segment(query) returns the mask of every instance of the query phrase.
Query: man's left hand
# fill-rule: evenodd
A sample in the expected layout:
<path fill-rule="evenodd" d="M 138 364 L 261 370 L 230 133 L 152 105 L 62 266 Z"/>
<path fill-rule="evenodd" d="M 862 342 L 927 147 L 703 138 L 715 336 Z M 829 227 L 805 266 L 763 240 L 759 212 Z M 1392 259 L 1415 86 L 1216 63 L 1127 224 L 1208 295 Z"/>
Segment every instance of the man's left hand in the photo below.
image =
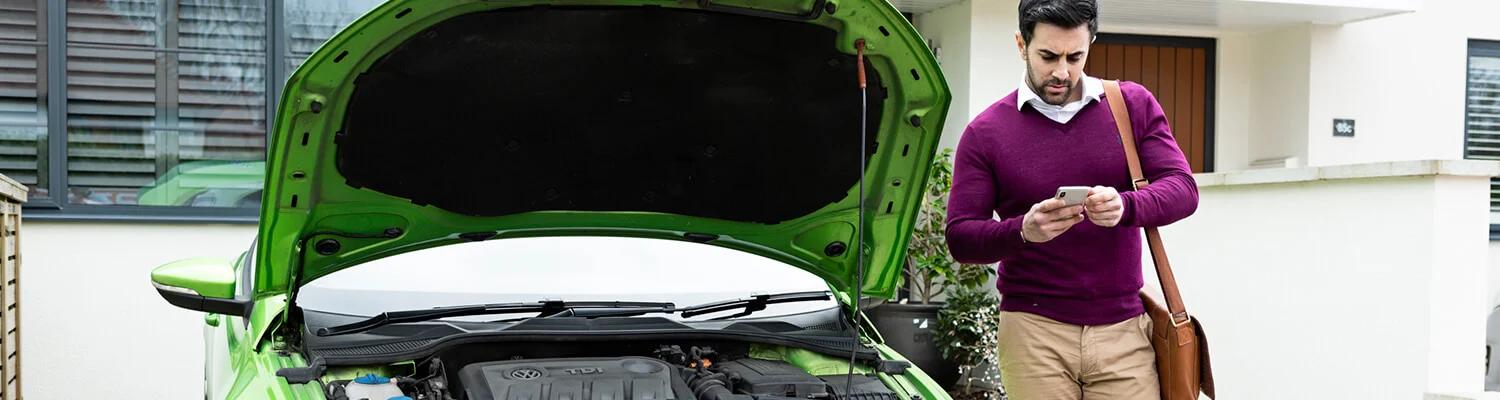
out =
<path fill-rule="evenodd" d="M 1119 223 L 1123 215 L 1123 200 L 1115 188 L 1103 186 L 1094 186 L 1090 190 L 1084 202 L 1085 210 L 1088 219 L 1096 225 L 1103 227 L 1114 227 Z"/>

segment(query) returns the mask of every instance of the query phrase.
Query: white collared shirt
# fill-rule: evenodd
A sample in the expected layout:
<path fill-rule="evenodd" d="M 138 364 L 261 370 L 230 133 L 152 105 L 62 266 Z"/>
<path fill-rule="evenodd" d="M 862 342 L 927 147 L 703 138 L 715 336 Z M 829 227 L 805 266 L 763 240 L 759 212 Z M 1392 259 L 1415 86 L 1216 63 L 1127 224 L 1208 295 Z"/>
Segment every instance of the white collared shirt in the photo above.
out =
<path fill-rule="evenodd" d="M 1025 105 L 1029 104 L 1046 117 L 1059 123 L 1066 124 L 1086 105 L 1091 101 L 1099 101 L 1104 91 L 1103 85 L 1100 79 L 1084 75 L 1082 79 L 1083 85 L 1083 95 L 1080 100 L 1062 105 L 1055 105 L 1049 104 L 1038 95 L 1032 91 L 1024 78 L 1018 90 L 1018 111 L 1023 110 Z"/>

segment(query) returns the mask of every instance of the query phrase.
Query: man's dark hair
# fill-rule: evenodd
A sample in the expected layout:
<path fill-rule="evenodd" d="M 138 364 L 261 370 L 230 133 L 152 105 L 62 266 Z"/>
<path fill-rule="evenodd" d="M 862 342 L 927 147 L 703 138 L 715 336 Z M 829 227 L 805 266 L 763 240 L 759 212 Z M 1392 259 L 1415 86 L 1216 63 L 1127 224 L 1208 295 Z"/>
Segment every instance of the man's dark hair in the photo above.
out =
<path fill-rule="evenodd" d="M 1034 29 L 1038 22 L 1046 23 L 1069 29 L 1087 24 L 1092 38 L 1098 32 L 1098 22 L 1097 18 L 1098 8 L 1096 0 L 1021 0 L 1019 7 L 1020 30 L 1024 43 L 1029 44 L 1032 38 Z"/>

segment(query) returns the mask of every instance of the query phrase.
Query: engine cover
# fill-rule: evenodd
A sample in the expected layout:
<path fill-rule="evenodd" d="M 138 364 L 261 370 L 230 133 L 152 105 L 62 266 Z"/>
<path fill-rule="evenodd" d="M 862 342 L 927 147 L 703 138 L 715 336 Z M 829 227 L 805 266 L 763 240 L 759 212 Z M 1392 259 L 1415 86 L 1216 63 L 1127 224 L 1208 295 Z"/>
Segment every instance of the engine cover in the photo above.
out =
<path fill-rule="evenodd" d="M 641 357 L 621 357 L 617 358 L 570 358 L 505 361 L 470 364 L 462 368 L 459 375 L 469 400 L 499 399 L 504 400 L 692 400 L 691 392 L 680 395 L 686 388 L 678 376 L 677 369 L 657 359 Z"/>

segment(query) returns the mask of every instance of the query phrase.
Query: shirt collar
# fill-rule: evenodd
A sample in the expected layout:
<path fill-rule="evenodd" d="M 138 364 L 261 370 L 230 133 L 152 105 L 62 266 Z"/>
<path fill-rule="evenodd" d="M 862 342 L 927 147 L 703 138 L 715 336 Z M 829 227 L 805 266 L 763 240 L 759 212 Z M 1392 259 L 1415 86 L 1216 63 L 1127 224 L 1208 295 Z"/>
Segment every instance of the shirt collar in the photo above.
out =
<path fill-rule="evenodd" d="M 1019 86 L 1017 107 L 1019 111 L 1023 109 L 1025 105 L 1029 103 L 1038 108 L 1049 107 L 1054 108 L 1067 107 L 1076 104 L 1080 107 L 1087 104 L 1090 101 L 1099 101 L 1104 91 L 1102 80 L 1085 75 L 1082 79 L 1083 85 L 1083 96 L 1079 101 L 1072 103 L 1061 105 L 1054 105 L 1046 103 L 1043 99 L 1032 90 L 1023 77 L 1023 81 Z"/>

